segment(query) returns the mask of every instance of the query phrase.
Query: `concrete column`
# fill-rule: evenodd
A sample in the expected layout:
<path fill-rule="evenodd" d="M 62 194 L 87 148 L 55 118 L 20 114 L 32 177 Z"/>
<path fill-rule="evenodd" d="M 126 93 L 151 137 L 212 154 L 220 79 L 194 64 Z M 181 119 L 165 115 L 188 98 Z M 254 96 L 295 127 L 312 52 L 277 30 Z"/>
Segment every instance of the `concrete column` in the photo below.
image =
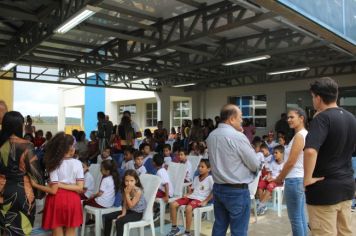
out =
<path fill-rule="evenodd" d="M 62 88 L 58 88 L 58 113 L 57 126 L 58 132 L 66 130 L 65 129 L 65 115 L 64 98 L 63 100 L 64 93 L 64 89 Z"/>

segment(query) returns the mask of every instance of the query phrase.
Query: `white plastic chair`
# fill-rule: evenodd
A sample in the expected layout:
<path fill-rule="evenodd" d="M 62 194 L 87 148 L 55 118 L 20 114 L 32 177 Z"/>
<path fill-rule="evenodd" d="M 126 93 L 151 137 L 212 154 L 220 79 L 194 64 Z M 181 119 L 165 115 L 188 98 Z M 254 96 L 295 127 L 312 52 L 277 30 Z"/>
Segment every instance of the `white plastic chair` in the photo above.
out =
<path fill-rule="evenodd" d="M 81 230 L 81 236 L 84 236 L 86 224 L 86 218 L 87 214 L 89 214 L 94 215 L 95 223 L 95 235 L 101 235 L 101 229 L 103 229 L 102 216 L 102 215 L 111 213 L 116 211 L 120 211 L 121 207 L 100 208 L 96 208 L 91 206 L 85 206 L 83 212 L 83 222 Z M 89 168 L 89 172 L 92 174 L 95 184 L 95 192 L 98 192 L 100 187 L 100 183 L 102 178 L 102 175 L 100 169 L 100 164 L 91 164 Z"/>
<path fill-rule="evenodd" d="M 83 222 L 81 230 L 81 236 L 84 236 L 85 232 L 86 222 L 86 215 L 89 214 L 94 215 L 95 221 L 95 235 L 101 235 L 101 229 L 102 231 L 104 224 L 103 226 L 102 217 L 103 215 L 122 210 L 122 207 L 118 207 L 102 208 L 97 208 L 90 206 L 86 206 L 84 207 L 83 218 Z"/>
<path fill-rule="evenodd" d="M 284 190 L 284 186 L 279 186 L 275 188 L 274 189 L 272 193 L 272 197 L 273 207 L 275 210 L 277 206 L 277 213 L 278 217 L 281 217 L 282 213 L 282 205 Z"/>
<path fill-rule="evenodd" d="M 99 191 L 100 183 L 102 176 L 100 169 L 100 164 L 91 164 L 89 167 L 89 171 L 93 177 L 95 184 L 95 188 L 93 189 L 97 192 Z"/>
<path fill-rule="evenodd" d="M 144 189 L 144 196 L 146 200 L 147 204 L 147 206 L 144 212 L 142 220 L 140 221 L 126 223 L 124 226 L 124 236 L 129 236 L 130 230 L 134 228 L 140 228 L 140 235 L 143 236 L 144 234 L 144 227 L 148 225 L 150 225 L 152 236 L 155 236 L 155 232 L 153 218 L 153 211 L 152 211 L 155 198 L 156 194 L 161 183 L 161 179 L 157 176 L 152 175 L 148 174 L 143 174 L 139 177 Z M 115 220 L 113 220 L 111 231 L 111 236 L 115 235 L 114 234 L 115 228 Z"/>
<path fill-rule="evenodd" d="M 178 163 L 174 163 L 172 162 L 170 163 L 169 163 L 167 172 L 172 183 L 174 190 L 173 197 L 169 198 L 168 204 L 183 196 L 183 185 L 187 170 L 187 165 Z M 156 200 L 160 205 L 160 232 L 162 236 L 164 233 L 164 224 L 165 218 L 166 204 L 161 198 L 157 198 Z"/>
<path fill-rule="evenodd" d="M 260 170 L 257 175 L 257 176 L 252 183 L 250 183 L 248 187 L 249 189 L 250 194 L 250 198 L 253 202 L 254 213 L 255 217 L 255 222 L 257 222 L 257 205 L 255 197 L 257 191 L 258 185 L 258 184 L 262 171 Z"/>
<path fill-rule="evenodd" d="M 188 156 L 187 158 L 190 163 L 191 163 L 191 168 L 192 166 L 191 174 L 192 172 L 193 176 L 198 167 L 201 159 L 202 159 L 202 158 L 201 154 L 200 156 Z"/>
<path fill-rule="evenodd" d="M 193 211 L 194 231 L 194 235 L 199 236 L 200 236 L 201 226 L 202 214 L 206 212 L 208 215 L 207 219 L 211 219 L 209 220 L 213 222 L 214 220 L 214 213 L 213 215 L 214 208 L 213 204 L 209 204 L 209 205 L 202 207 L 195 208 Z M 178 210 L 182 218 L 183 224 L 184 224 L 184 228 L 186 228 L 185 211 L 186 206 L 184 205 L 182 206 L 180 206 Z"/>

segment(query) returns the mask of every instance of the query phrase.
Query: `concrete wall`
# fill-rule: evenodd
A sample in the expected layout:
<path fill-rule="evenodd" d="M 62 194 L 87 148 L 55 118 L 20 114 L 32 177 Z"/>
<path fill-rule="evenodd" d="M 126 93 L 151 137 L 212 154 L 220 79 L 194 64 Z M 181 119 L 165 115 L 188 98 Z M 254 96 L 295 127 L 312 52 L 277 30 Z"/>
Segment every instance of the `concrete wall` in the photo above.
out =
<path fill-rule="evenodd" d="M 9 80 L 1 80 L 0 83 L 0 100 L 4 100 L 7 106 L 9 111 L 13 110 L 13 99 L 14 97 L 13 81 Z M 10 76 L 13 74 L 11 73 L 7 73 L 8 76 Z"/>
<path fill-rule="evenodd" d="M 213 118 L 218 115 L 222 106 L 227 103 L 228 96 L 234 96 L 255 95 L 266 94 L 267 98 L 267 128 L 259 128 L 256 133 L 259 135 L 265 134 L 269 130 L 273 130 L 275 122 L 280 118 L 280 114 L 286 111 L 286 91 L 292 91 L 309 90 L 309 86 L 313 79 L 312 79 L 274 83 L 228 88 L 207 90 L 205 97 L 201 103 L 205 105 L 206 114 L 205 118 Z M 348 75 L 333 77 L 338 83 L 340 87 L 355 86 L 356 84 L 356 74 Z M 302 98 L 304 103 L 307 105 L 311 105 L 310 101 L 311 97 L 307 98 Z"/>

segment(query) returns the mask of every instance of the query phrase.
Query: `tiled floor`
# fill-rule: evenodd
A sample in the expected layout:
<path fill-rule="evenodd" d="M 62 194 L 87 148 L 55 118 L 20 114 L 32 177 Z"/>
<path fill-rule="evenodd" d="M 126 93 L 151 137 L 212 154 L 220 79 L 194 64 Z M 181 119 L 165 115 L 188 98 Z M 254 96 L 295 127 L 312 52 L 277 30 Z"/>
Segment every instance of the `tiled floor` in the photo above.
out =
<path fill-rule="evenodd" d="M 292 236 L 290 225 L 287 214 L 286 209 L 283 209 L 282 213 L 282 217 L 278 217 L 276 211 L 272 210 L 268 210 L 266 214 L 258 217 L 258 221 L 256 223 L 254 217 L 255 216 L 251 215 L 248 236 Z M 42 215 L 36 215 L 35 229 L 32 235 L 39 236 L 46 236 L 51 234 L 48 232 L 44 232 L 39 229 L 40 224 Z M 206 220 L 202 222 L 201 236 L 210 236 L 212 228 L 212 222 Z M 94 235 L 93 228 L 94 227 L 90 227 L 85 235 L 85 236 Z M 170 229 L 170 222 L 166 220 L 165 230 L 167 234 Z M 160 236 L 158 224 L 156 227 L 156 235 Z M 356 236 L 356 224 L 353 224 L 353 231 Z M 138 235 L 137 231 L 132 231 L 131 235 L 134 236 Z M 356 222 L 356 213 L 353 213 L 353 222 Z M 151 235 L 147 229 L 144 235 L 147 236 Z M 165 219 L 169 219 L 169 215 L 167 214 Z M 38 206 L 39 210 L 43 207 Z M 180 221 L 179 224 L 183 224 Z M 230 235 L 229 233 L 226 235 Z"/>

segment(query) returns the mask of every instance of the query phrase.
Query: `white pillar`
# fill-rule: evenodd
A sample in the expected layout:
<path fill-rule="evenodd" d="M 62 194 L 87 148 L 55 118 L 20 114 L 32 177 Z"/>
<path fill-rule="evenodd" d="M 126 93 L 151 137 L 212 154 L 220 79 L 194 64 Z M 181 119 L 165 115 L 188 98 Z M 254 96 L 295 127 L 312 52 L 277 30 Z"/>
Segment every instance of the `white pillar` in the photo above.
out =
<path fill-rule="evenodd" d="M 64 95 L 64 90 L 61 88 L 59 88 L 58 91 L 58 97 L 59 95 L 58 102 L 58 113 L 57 126 L 57 130 L 60 131 L 64 131 L 65 129 L 65 110 L 63 97 Z"/>

